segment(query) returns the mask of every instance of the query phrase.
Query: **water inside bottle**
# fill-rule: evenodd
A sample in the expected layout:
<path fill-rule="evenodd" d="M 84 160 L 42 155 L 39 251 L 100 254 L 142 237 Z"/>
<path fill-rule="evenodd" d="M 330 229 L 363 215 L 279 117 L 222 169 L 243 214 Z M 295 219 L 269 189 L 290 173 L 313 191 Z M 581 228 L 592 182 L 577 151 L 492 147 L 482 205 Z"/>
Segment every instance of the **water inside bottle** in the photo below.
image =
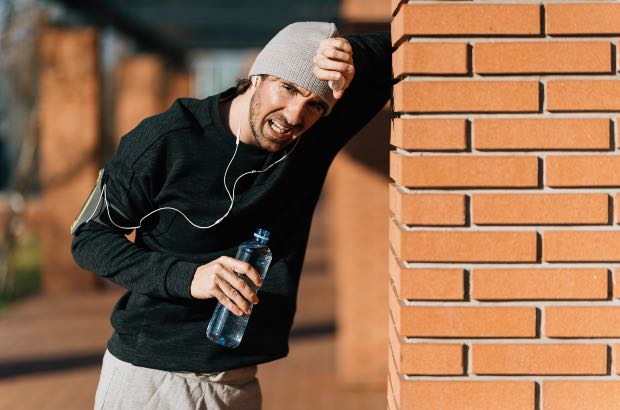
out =
<path fill-rule="evenodd" d="M 212 340 L 221 345 L 233 348 L 239 345 L 245 332 L 250 315 L 237 316 L 222 305 L 218 303 L 208 327 L 207 332 L 207 336 Z M 258 271 L 262 278 L 265 278 L 266 272 L 270 264 L 272 257 L 271 252 L 266 245 L 254 241 L 252 242 L 247 242 L 241 245 L 236 255 L 236 259 L 249 263 Z M 247 275 L 238 274 L 253 290 L 259 289 Z M 254 305 L 248 301 L 251 310 Z"/>

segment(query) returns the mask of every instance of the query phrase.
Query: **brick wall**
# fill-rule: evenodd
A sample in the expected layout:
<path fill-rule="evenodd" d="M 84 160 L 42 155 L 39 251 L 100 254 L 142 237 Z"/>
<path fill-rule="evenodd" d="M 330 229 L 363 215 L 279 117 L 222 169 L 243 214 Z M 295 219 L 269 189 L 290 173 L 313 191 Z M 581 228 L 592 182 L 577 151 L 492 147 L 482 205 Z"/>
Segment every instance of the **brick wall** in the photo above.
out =
<path fill-rule="evenodd" d="M 388 403 L 392 409 L 540 409 L 620 409 L 620 230 L 620 158 L 617 135 L 620 89 L 616 51 L 620 36 L 620 3 L 613 1 L 568 2 L 564 1 L 392 1 L 392 25 L 394 76 L 401 80 L 394 88 L 394 112 L 390 174 L 394 182 L 390 187 L 390 298 Z"/>

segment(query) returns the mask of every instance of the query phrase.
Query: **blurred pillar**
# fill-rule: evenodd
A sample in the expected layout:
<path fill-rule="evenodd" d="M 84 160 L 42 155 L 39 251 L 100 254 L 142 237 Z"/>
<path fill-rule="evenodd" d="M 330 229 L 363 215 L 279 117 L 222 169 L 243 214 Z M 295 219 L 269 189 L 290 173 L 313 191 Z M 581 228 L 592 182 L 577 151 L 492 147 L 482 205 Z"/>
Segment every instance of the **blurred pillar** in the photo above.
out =
<path fill-rule="evenodd" d="M 340 15 L 341 19 L 348 23 L 362 23 L 366 24 L 371 23 L 385 23 L 391 21 L 391 10 L 389 1 L 365 0 L 341 0 Z"/>
<path fill-rule="evenodd" d="M 165 109 L 166 96 L 164 60 L 156 55 L 139 55 L 125 58 L 119 63 L 116 80 L 115 132 L 117 144 L 121 137 L 139 124 L 145 118 L 161 112 Z"/>
<path fill-rule="evenodd" d="M 42 287 L 45 293 L 61 293 L 95 287 L 96 280 L 94 275 L 79 268 L 72 259 L 70 248 L 70 227 L 96 179 L 98 168 L 95 153 L 98 146 L 99 132 L 99 84 L 98 61 L 98 32 L 91 28 L 67 28 L 49 27 L 43 31 L 40 47 L 41 56 L 40 111 L 40 174 L 42 186 L 42 200 L 40 230 L 44 252 Z"/>
<path fill-rule="evenodd" d="M 384 110 L 353 139 L 338 156 L 333 164 L 326 182 L 326 204 L 329 220 L 328 231 L 330 270 L 336 274 L 336 318 L 337 322 L 336 363 L 338 376 L 344 384 L 351 386 L 385 388 L 387 337 L 384 330 L 388 319 L 386 286 L 388 275 L 385 265 L 388 257 L 388 245 L 386 239 L 388 232 L 388 190 L 389 110 Z"/>
<path fill-rule="evenodd" d="M 164 106 L 167 109 L 177 98 L 190 97 L 192 96 L 192 82 L 190 73 L 187 71 L 176 70 L 168 73 L 168 80 L 166 86 L 166 94 Z"/>
<path fill-rule="evenodd" d="M 117 144 L 121 137 L 134 128 L 145 118 L 159 113 L 166 110 L 178 98 L 189 97 L 193 96 L 193 86 L 191 74 L 185 69 L 166 70 L 164 59 L 156 54 L 126 57 L 118 64 L 116 76 L 115 123 L 115 133 Z"/>
<path fill-rule="evenodd" d="M 330 265 L 336 276 L 336 316 L 337 320 L 336 363 L 338 376 L 344 384 L 351 386 L 386 388 L 386 370 L 387 336 L 382 334 L 388 321 L 386 285 L 388 281 L 388 274 L 385 266 L 389 250 L 387 240 L 389 212 L 388 207 L 388 163 L 390 111 L 385 109 L 353 139 L 335 160 L 327 184 L 327 206 L 330 213 Z M 371 0 L 342 0 L 340 7 L 341 23 L 338 27 L 343 35 L 383 30 L 389 32 L 390 2 Z"/>

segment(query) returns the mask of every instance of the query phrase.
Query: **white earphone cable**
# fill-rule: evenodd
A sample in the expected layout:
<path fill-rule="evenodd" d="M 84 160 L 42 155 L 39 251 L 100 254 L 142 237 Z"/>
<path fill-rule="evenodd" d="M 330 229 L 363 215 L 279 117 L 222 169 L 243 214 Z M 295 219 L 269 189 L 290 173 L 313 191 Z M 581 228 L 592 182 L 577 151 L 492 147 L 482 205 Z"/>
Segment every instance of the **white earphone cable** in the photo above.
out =
<path fill-rule="evenodd" d="M 109 204 L 107 197 L 107 184 L 104 184 L 95 209 L 86 222 L 90 221 L 96 212 L 103 197 L 109 220 L 115 226 L 121 229 L 141 229 L 142 221 L 151 215 L 162 210 L 172 210 L 181 214 L 190 224 L 198 229 L 208 229 L 216 225 L 226 218 L 232 209 L 234 204 L 235 192 L 237 182 L 243 177 L 250 174 L 265 172 L 278 163 L 282 161 L 292 153 L 296 147 L 299 140 L 299 136 L 297 139 L 291 150 L 281 158 L 262 170 L 254 170 L 243 173 L 236 179 L 233 185 L 232 194 L 229 190 L 226 183 L 227 172 L 235 157 L 239 146 L 240 138 L 240 126 L 241 122 L 239 122 L 236 138 L 235 150 L 226 168 L 224 175 L 224 187 L 231 201 L 226 213 L 210 225 L 202 226 L 194 223 L 181 211 L 172 207 L 161 207 L 150 212 L 139 220 L 139 224 L 136 226 L 131 226 L 127 227 L 119 225 L 113 221 L 110 213 Z"/>

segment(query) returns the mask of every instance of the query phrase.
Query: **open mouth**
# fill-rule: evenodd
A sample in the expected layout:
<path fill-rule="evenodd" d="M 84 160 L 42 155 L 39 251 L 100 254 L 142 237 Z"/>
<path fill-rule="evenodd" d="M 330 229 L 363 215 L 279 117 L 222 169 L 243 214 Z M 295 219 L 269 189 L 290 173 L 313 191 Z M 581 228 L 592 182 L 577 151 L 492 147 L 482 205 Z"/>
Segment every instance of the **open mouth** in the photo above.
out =
<path fill-rule="evenodd" d="M 275 120 L 268 120 L 268 124 L 269 126 L 276 136 L 286 136 L 290 133 L 291 133 L 293 129 L 289 127 L 287 127 L 281 123 Z"/>

